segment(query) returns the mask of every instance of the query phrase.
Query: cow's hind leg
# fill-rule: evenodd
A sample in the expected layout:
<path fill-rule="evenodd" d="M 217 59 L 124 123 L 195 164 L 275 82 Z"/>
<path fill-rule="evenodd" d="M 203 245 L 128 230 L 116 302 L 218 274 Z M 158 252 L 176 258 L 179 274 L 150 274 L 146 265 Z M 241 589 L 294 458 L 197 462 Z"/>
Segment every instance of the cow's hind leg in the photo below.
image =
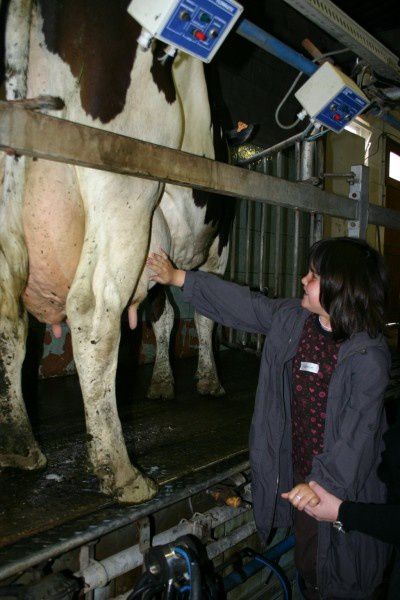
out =
<path fill-rule="evenodd" d="M 151 207 L 150 202 L 152 198 L 156 199 L 156 189 L 153 184 L 142 184 L 141 191 L 131 187 L 126 189 L 127 178 L 108 174 L 92 179 L 91 173 L 85 173 L 80 183 L 86 182 L 87 186 L 84 190 L 86 201 L 86 236 L 78 269 L 67 300 L 67 313 L 71 329 L 74 353 L 84 401 L 89 457 L 103 492 L 113 496 L 122 503 L 139 503 L 147 500 L 155 494 L 157 489 L 155 483 L 143 475 L 130 463 L 116 406 L 115 380 L 120 332 L 120 317 L 134 289 L 145 261 L 150 228 Z"/>
<path fill-rule="evenodd" d="M 199 353 L 198 366 L 196 374 L 197 384 L 197 391 L 204 396 L 209 394 L 217 397 L 225 394 L 225 391 L 220 382 L 218 376 L 213 353 L 212 333 L 213 333 L 214 322 L 206 317 L 195 312 L 194 319 L 198 337 Z M 207 261 L 201 266 L 200 270 L 220 275 L 224 273 L 226 266 L 228 254 L 228 247 L 224 246 L 220 255 L 218 250 L 219 236 L 214 241 L 210 249 Z"/>
<path fill-rule="evenodd" d="M 174 312 L 164 286 L 157 285 L 150 291 L 149 295 L 152 327 L 156 338 L 156 354 L 151 383 L 146 396 L 150 399 L 170 399 L 174 398 L 174 382 L 170 362 L 169 350 L 171 334 L 174 322 Z"/>
<path fill-rule="evenodd" d="M 5 164 L 2 200 L 0 210 L 0 467 L 12 467 L 30 470 L 44 467 L 46 460 L 34 439 L 22 396 L 21 383 L 21 369 L 25 354 L 25 344 L 27 329 L 27 319 L 26 312 L 21 302 L 21 295 L 26 282 L 28 265 L 27 252 L 23 237 L 21 208 L 22 202 L 24 175 L 24 158 L 6 157 Z"/>

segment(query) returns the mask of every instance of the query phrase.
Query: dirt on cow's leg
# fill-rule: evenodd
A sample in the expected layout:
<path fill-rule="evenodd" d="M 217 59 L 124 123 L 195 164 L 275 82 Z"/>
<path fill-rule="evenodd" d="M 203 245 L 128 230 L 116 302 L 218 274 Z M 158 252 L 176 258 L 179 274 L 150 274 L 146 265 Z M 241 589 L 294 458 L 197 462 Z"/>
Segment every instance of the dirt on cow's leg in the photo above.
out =
<path fill-rule="evenodd" d="M 80 181 L 86 205 L 86 234 L 79 264 L 67 301 L 67 314 L 71 330 L 74 355 L 83 396 L 87 431 L 87 443 L 89 458 L 95 474 L 99 478 L 101 491 L 115 498 L 118 502 L 131 504 L 143 502 L 154 496 L 157 491 L 157 485 L 131 464 L 125 444 L 116 404 L 115 381 L 120 333 L 120 317 L 131 296 L 143 267 L 147 253 L 150 225 L 151 207 L 146 191 L 153 192 L 155 184 L 136 181 L 142 192 L 140 199 L 133 180 L 105 173 L 99 180 L 93 181 L 93 172 L 85 171 L 80 174 Z M 141 221 L 141 228 L 136 227 L 139 217 Z M 110 187 L 114 193 L 110 195 Z"/>
<path fill-rule="evenodd" d="M 21 383 L 21 370 L 24 357 L 27 326 L 26 312 L 21 302 L 20 298 L 27 279 L 28 262 L 22 227 L 21 211 L 24 181 L 24 158 L 5 157 L 4 176 L 0 207 L 0 467 L 12 467 L 30 470 L 41 468 L 47 463 L 34 438 L 22 396 Z"/>
<path fill-rule="evenodd" d="M 217 397 L 225 395 L 225 391 L 220 382 L 218 376 L 213 353 L 212 335 L 214 323 L 209 319 L 195 312 L 194 319 L 198 335 L 199 351 L 198 367 L 196 372 L 197 386 L 197 390 L 200 394 L 205 395 L 209 394 Z M 200 268 L 200 270 L 220 275 L 224 274 L 227 262 L 229 251 L 228 245 L 224 247 L 221 254 L 219 252 L 219 237 L 217 236 L 211 246 L 207 260 Z"/>
<path fill-rule="evenodd" d="M 2 315 L 1 321 L 0 350 L 0 467 L 10 467 L 28 470 L 33 470 L 41 468 L 46 465 L 46 459 L 40 450 L 34 438 L 22 397 L 21 386 L 21 371 L 25 350 L 26 324 L 26 318 L 25 314 L 14 321 Z"/>
<path fill-rule="evenodd" d="M 212 395 L 217 397 L 225 395 L 225 391 L 220 382 L 218 376 L 213 353 L 212 341 L 212 337 L 214 322 L 196 312 L 194 318 L 198 336 L 199 351 L 198 367 L 195 376 L 197 380 L 197 391 L 203 395 Z"/>
<path fill-rule="evenodd" d="M 174 398 L 174 381 L 170 363 L 169 351 L 170 343 L 170 337 L 174 322 L 174 312 L 164 287 L 156 286 L 148 295 L 156 294 L 156 297 L 150 298 L 151 302 L 151 320 L 153 329 L 156 339 L 156 354 L 151 383 L 147 392 L 147 398 L 152 399 L 157 399 L 159 398 L 169 400 Z"/>

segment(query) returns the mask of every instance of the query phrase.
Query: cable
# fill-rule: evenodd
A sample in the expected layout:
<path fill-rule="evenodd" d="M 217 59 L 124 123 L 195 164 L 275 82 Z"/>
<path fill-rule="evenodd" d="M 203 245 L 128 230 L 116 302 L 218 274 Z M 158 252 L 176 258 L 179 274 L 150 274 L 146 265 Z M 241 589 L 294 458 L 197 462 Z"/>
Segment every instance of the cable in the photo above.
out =
<path fill-rule="evenodd" d="M 279 113 L 284 103 L 285 103 L 300 79 L 304 72 L 300 71 L 293 82 L 283 98 L 279 104 L 275 112 L 275 120 L 279 127 L 283 129 L 288 130 L 294 128 L 301 121 L 298 117 L 292 124 L 288 125 L 284 125 L 280 122 L 279 117 Z"/>
<path fill-rule="evenodd" d="M 265 566 L 269 568 L 276 576 L 280 584 L 284 594 L 284 600 L 291 600 L 291 590 L 290 583 L 288 580 L 281 567 L 276 563 L 267 559 L 262 555 L 256 552 L 250 548 L 246 547 L 239 553 L 243 556 L 250 556 L 255 560 L 261 563 Z"/>
<path fill-rule="evenodd" d="M 179 547 L 175 547 L 173 550 L 174 553 L 184 558 L 186 565 L 189 577 L 189 581 L 191 582 L 192 578 L 192 567 L 189 555 L 187 553 L 183 548 Z"/>
<path fill-rule="evenodd" d="M 270 569 L 276 576 L 283 590 L 285 600 L 290 600 L 291 595 L 288 586 L 287 582 L 282 576 L 280 568 L 272 562 L 258 555 L 254 555 L 254 559 Z"/>
<path fill-rule="evenodd" d="M 319 138 L 328 133 L 329 129 L 325 129 L 315 134 L 304 139 L 305 142 L 308 142 L 313 141 Z"/>

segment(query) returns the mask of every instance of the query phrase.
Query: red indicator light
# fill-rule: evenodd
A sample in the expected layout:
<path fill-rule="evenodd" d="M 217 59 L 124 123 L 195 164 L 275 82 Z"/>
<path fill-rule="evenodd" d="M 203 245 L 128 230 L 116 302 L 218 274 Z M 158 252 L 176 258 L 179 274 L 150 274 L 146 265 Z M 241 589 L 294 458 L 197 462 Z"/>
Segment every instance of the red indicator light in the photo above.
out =
<path fill-rule="evenodd" d="M 336 113 L 334 114 L 333 115 L 333 120 L 338 121 L 342 120 L 341 119 L 341 118 L 340 114 Z"/>
<path fill-rule="evenodd" d="M 206 34 L 203 32 L 199 30 L 197 30 L 194 32 L 194 36 L 200 41 L 205 41 L 207 38 Z"/>

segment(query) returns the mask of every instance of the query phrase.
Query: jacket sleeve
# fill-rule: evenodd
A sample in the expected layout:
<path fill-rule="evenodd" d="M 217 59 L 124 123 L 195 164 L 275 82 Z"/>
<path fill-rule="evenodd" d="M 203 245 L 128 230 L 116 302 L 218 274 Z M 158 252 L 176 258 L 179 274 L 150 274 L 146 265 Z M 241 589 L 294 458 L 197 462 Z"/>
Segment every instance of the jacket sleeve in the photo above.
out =
<path fill-rule="evenodd" d="M 199 271 L 187 271 L 183 291 L 184 299 L 192 304 L 199 313 L 223 325 L 254 333 L 268 333 L 274 314 L 286 303 L 291 300 L 279 299 L 269 299 L 264 294 L 250 291 L 248 287 L 225 281 L 214 275 Z"/>
<path fill-rule="evenodd" d="M 370 535 L 386 543 L 400 543 L 400 505 L 393 505 L 366 503 L 350 502 L 345 501 L 340 505 L 338 518 L 343 524 L 346 531 L 358 531 L 365 534 Z"/>
<path fill-rule="evenodd" d="M 368 349 L 366 354 L 356 354 L 352 357 L 350 398 L 339 416 L 338 423 L 332 425 L 337 428 L 336 438 L 332 447 L 314 458 L 311 472 L 307 480 L 314 480 L 338 497 L 350 500 L 357 500 L 359 492 L 363 487 L 373 467 L 380 460 L 381 439 L 384 420 L 383 407 L 384 395 L 389 379 L 390 360 L 384 349 L 375 347 Z M 331 401 L 341 402 L 343 399 L 333 397 Z"/>

